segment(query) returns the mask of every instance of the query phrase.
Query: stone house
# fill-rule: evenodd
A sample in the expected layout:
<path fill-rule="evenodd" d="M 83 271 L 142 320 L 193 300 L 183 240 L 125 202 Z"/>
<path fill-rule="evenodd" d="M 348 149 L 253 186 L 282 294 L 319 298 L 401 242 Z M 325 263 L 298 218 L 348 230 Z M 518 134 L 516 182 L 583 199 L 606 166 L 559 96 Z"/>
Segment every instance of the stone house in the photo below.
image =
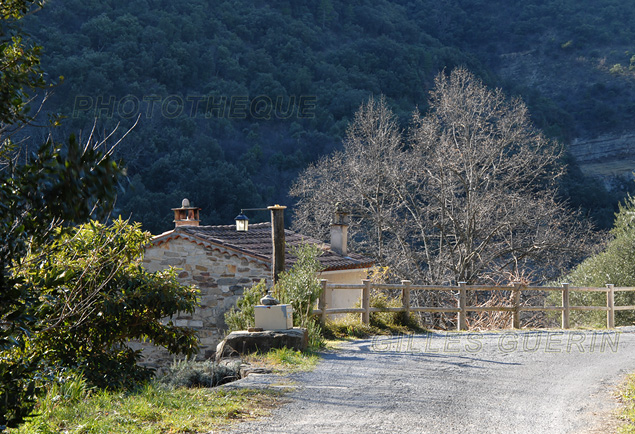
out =
<path fill-rule="evenodd" d="M 192 315 L 184 315 L 172 319 L 176 325 L 192 327 L 198 331 L 201 349 L 200 356 L 209 358 L 225 334 L 224 313 L 232 307 L 243 293 L 243 289 L 264 279 L 270 284 L 272 280 L 272 223 L 250 224 L 247 232 L 238 232 L 235 225 L 207 226 L 199 225 L 199 208 L 190 207 L 188 201 L 184 199 L 182 208 L 175 208 L 175 228 L 154 237 L 146 248 L 143 263 L 144 268 L 151 272 L 173 267 L 178 270 L 178 279 L 182 284 L 195 285 L 200 291 L 200 305 Z M 284 231 L 286 241 L 285 268 L 290 269 L 296 259 L 288 249 L 304 243 L 318 244 L 324 252 L 319 259 L 324 268 L 319 277 L 327 279 L 332 283 L 359 283 L 366 275 L 374 260 L 346 251 L 347 224 L 337 218 L 331 229 L 331 245 L 286 229 Z M 326 296 L 329 307 L 349 307 L 359 300 L 360 291 L 349 290 L 339 293 L 334 291 Z M 166 354 L 155 348 L 151 350 L 144 347 L 144 359 L 163 359 Z"/>

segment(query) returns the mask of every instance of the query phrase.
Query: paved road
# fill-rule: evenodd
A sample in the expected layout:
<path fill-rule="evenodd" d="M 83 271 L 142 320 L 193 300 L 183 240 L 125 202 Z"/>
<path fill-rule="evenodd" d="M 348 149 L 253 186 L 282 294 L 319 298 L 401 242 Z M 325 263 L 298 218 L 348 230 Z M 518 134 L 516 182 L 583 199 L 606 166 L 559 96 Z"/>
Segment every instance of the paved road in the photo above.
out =
<path fill-rule="evenodd" d="M 383 337 L 346 343 L 337 351 L 326 353 L 315 371 L 290 376 L 297 388 L 289 394 L 290 402 L 275 411 L 271 418 L 240 424 L 233 428 L 235 433 L 559 433 L 606 432 L 605 419 L 615 407 L 614 390 L 627 373 L 635 372 L 635 327 L 610 331 L 515 331 L 475 334 L 441 333 L 413 336 Z M 248 377 L 245 381 L 261 381 L 265 378 Z"/>

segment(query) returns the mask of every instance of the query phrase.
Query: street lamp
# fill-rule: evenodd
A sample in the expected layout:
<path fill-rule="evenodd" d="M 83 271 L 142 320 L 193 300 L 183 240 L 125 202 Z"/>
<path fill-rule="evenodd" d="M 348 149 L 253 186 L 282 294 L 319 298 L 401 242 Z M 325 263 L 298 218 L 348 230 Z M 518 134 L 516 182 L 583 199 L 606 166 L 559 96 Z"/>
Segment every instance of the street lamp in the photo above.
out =
<path fill-rule="evenodd" d="M 236 229 L 239 232 L 247 232 L 248 230 L 248 225 L 249 219 L 243 214 L 244 210 L 241 209 L 241 210 L 240 214 L 235 217 Z"/>

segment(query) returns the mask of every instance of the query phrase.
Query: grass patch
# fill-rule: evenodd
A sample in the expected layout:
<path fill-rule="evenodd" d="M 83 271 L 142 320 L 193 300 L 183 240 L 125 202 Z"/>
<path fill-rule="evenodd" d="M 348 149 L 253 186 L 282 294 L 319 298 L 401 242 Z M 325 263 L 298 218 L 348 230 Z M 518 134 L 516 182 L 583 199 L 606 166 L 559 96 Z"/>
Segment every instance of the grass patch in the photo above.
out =
<path fill-rule="evenodd" d="M 328 320 L 323 327 L 322 334 L 326 340 L 360 338 L 368 338 L 376 335 L 405 334 L 415 332 L 419 333 L 427 331 L 419 322 L 412 313 L 408 314 L 404 312 L 371 312 L 369 316 L 369 324 L 362 324 L 359 314 L 348 314 L 340 316 L 336 319 Z M 393 308 L 402 306 L 400 294 L 389 294 L 379 291 L 373 291 L 371 295 L 369 302 L 371 308 Z M 361 302 L 356 305 L 357 308 L 361 306 Z"/>
<path fill-rule="evenodd" d="M 627 378 L 626 382 L 621 389 L 619 395 L 621 406 L 619 417 L 624 423 L 623 425 L 618 428 L 617 432 L 621 434 L 635 434 L 635 374 L 631 374 Z"/>
<path fill-rule="evenodd" d="M 224 389 L 213 386 L 237 379 L 240 362 L 229 365 L 219 365 L 210 361 L 202 362 L 185 360 L 175 362 L 164 376 L 147 383 L 134 390 L 111 391 L 88 387 L 81 373 L 73 372 L 47 386 L 47 393 L 39 399 L 36 409 L 37 415 L 18 428 L 7 430 L 8 434 L 99 433 L 188 433 L 209 432 L 235 422 L 259 418 L 270 414 L 271 410 L 282 402 L 283 391 L 261 389 Z M 265 353 L 246 356 L 246 361 L 261 364 L 277 372 L 293 372 L 313 369 L 319 361 L 318 355 L 311 352 L 303 352 L 282 348 Z"/>
<path fill-rule="evenodd" d="M 153 381 L 133 392 L 113 392 L 101 390 L 88 391 L 84 399 L 71 401 L 49 397 L 47 404 L 43 404 L 46 398 L 40 401 L 38 410 L 42 415 L 34 418 L 19 428 L 8 430 L 10 434 L 88 433 L 184 433 L 207 432 L 236 421 L 252 419 L 267 415 L 280 399 L 280 393 L 266 390 L 226 390 L 222 389 L 173 387 Z"/>
<path fill-rule="evenodd" d="M 377 335 L 390 335 L 427 332 L 427 330 L 419 325 L 413 318 L 402 322 L 402 318 L 394 313 L 371 313 L 377 315 L 374 319 L 371 315 L 371 324 L 363 324 L 360 320 L 359 315 L 349 314 L 341 318 L 327 321 L 323 328 L 323 334 L 326 340 L 338 340 L 356 338 L 368 338 Z"/>
<path fill-rule="evenodd" d="M 308 371 L 314 369 L 319 360 L 319 356 L 315 353 L 310 351 L 303 352 L 284 348 L 275 349 L 263 354 L 259 353 L 255 353 L 244 357 L 244 361 L 253 365 L 262 365 L 272 369 L 275 372 L 293 372 Z"/>

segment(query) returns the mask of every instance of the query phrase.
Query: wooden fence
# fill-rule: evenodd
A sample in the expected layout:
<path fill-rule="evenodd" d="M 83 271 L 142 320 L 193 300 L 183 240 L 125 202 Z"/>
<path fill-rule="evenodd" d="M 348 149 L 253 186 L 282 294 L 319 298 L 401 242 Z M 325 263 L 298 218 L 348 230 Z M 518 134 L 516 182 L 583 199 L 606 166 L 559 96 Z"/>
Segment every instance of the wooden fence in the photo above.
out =
<path fill-rule="evenodd" d="M 615 306 L 615 292 L 630 292 L 635 291 L 634 287 L 615 287 L 610 283 L 604 288 L 580 287 L 571 287 L 566 283 L 559 287 L 537 287 L 517 285 L 513 286 L 502 286 L 468 285 L 462 282 L 457 286 L 414 285 L 408 280 L 402 280 L 400 284 L 371 284 L 371 280 L 363 280 L 361 284 L 330 284 L 324 278 L 321 283 L 323 289 L 318 304 L 318 308 L 312 312 L 320 317 L 321 323 L 325 323 L 328 314 L 360 313 L 362 322 L 368 325 L 371 312 L 404 312 L 457 313 L 457 330 L 467 330 L 467 313 L 489 311 L 512 312 L 512 328 L 520 328 L 520 313 L 524 311 L 561 311 L 562 317 L 562 328 L 566 329 L 570 327 L 570 311 L 607 311 L 607 328 L 615 328 L 615 311 L 635 310 L 635 306 Z M 457 307 L 411 307 L 411 291 L 451 291 L 458 294 Z M 467 291 L 512 291 L 512 306 L 492 306 L 484 307 L 467 305 Z M 329 308 L 326 303 L 328 292 L 335 290 L 362 290 L 361 308 Z M 521 305 L 521 291 L 561 291 L 561 306 L 527 306 Z M 400 290 L 402 306 L 389 308 L 370 308 L 370 295 L 371 289 L 384 290 Z M 570 306 L 570 292 L 606 292 L 606 306 Z"/>

